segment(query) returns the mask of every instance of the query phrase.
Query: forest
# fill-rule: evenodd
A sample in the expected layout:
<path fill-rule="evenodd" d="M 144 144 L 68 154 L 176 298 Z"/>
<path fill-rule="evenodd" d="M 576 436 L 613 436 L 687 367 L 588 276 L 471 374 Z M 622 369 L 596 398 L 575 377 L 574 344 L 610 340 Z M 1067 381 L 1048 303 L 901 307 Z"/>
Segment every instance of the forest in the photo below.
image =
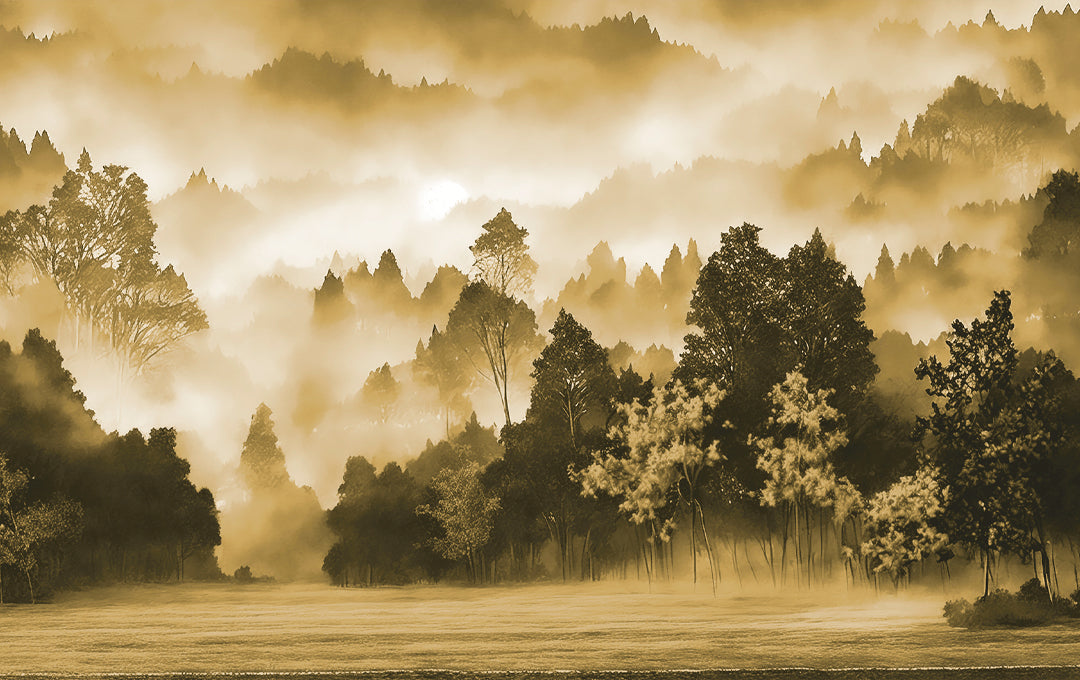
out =
<path fill-rule="evenodd" d="M 923 80 L 863 86 L 857 64 L 811 93 L 769 84 L 767 63 L 729 68 L 722 52 L 662 38 L 685 27 L 655 6 L 656 21 L 630 14 L 574 24 L 561 6 L 547 25 L 523 9 L 491 0 L 463 15 L 425 3 L 368 17 L 404 37 L 411 20 L 425 26 L 445 69 L 396 79 L 379 63 L 409 71 L 370 28 L 357 34 L 367 58 L 326 26 L 358 9 L 323 2 L 285 38 L 266 20 L 256 58 L 218 55 L 220 70 L 202 70 L 177 43 L 109 49 L 94 34 L 117 17 L 71 14 L 86 25 L 40 38 L 12 23 L 36 18 L 22 9 L 0 10 L 1 83 L 13 93 L 0 115 L 21 123 L 0 134 L 0 603 L 36 601 L 84 586 L 179 581 L 316 581 L 342 587 L 604 581 L 689 582 L 704 591 L 759 588 L 788 592 L 845 587 L 877 592 L 950 584 L 985 599 L 1032 578 L 1025 592 L 1070 606 L 1080 592 L 1080 325 L 1077 268 L 1080 246 L 1080 91 L 1070 66 L 1080 19 L 1070 8 L 1037 11 L 1010 29 L 993 16 L 930 32 L 917 22 L 850 16 L 875 60 L 907 51 L 934 67 Z M 113 97 L 139 126 L 146 151 L 114 125 L 68 124 L 32 107 L 21 63 L 64 81 L 72 64 L 97 64 L 83 97 Z M 218 102 L 214 134 L 192 130 L 191 102 Z M 752 121 L 789 110 L 788 147 Z M 706 92 L 725 92 L 669 109 L 671 92 Z M 713 126 L 698 148 L 681 132 L 706 119 Z M 671 126 L 639 134 L 637 114 Z M 501 38 L 467 43 L 480 24 Z M 556 149 L 577 147 L 575 160 L 559 162 Z"/>

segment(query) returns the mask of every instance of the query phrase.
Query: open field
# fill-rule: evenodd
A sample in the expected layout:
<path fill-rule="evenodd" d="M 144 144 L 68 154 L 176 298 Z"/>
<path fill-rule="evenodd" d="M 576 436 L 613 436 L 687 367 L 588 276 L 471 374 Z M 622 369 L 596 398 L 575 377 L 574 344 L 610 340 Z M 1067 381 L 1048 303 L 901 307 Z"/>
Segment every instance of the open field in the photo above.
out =
<path fill-rule="evenodd" d="M 410 670 L 445 669 L 495 671 L 572 670 L 769 669 L 800 667 L 814 669 L 1069 665 L 1080 661 L 1080 624 L 1072 623 L 1034 629 L 971 632 L 949 628 L 941 616 L 942 594 L 921 594 L 904 598 L 867 594 L 723 595 L 718 598 L 673 587 L 650 594 L 642 583 L 471 588 L 421 587 L 346 590 L 317 585 L 173 585 L 118 587 L 64 595 L 49 605 L 0 607 L 0 673 L 175 673 Z M 1029 670 L 1011 677 L 1047 677 Z M 795 671 L 790 677 L 819 677 Z"/>

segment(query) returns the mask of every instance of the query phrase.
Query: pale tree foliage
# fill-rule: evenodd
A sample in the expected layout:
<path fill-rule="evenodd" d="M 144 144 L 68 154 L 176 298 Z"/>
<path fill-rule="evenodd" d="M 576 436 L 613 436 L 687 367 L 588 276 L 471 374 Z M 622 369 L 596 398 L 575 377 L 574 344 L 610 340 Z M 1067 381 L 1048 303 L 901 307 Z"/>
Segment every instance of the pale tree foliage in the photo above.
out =
<path fill-rule="evenodd" d="M 97 337 L 103 338 L 122 360 L 136 375 L 187 336 L 207 327 L 206 317 L 182 275 L 176 273 L 171 266 L 162 269 L 155 260 L 154 236 L 157 226 L 152 219 L 145 181 L 125 167 L 111 164 L 95 171 L 88 153 L 83 152 L 75 169 L 67 172 L 47 206 L 34 205 L 21 212 L 10 211 L 0 219 L 0 276 L 8 293 L 13 293 L 24 266 L 39 280 L 52 281 L 63 295 L 72 318 L 76 347 L 86 338 L 92 346 Z"/>
<path fill-rule="evenodd" d="M 465 560 L 473 580 L 479 574 L 480 552 L 489 540 L 500 505 L 500 499 L 486 491 L 480 479 L 480 467 L 475 461 L 458 468 L 445 468 L 430 482 L 436 499 L 434 503 L 421 505 L 417 509 L 418 514 L 430 516 L 436 521 L 442 530 L 442 535 L 432 539 L 432 547 L 445 558 L 456 561 Z"/>
<path fill-rule="evenodd" d="M 909 574 L 912 565 L 932 555 L 945 553 L 950 538 L 938 528 L 938 521 L 944 512 L 948 489 L 941 486 L 937 478 L 937 471 L 929 467 L 920 467 L 915 475 L 902 477 L 887 489 L 874 495 L 867 504 L 864 513 L 869 539 L 860 546 L 875 574 L 888 573 L 896 586 Z"/>
<path fill-rule="evenodd" d="M 470 248 L 474 258 L 473 268 L 477 275 L 496 291 L 507 296 L 524 296 L 530 292 L 537 269 L 537 264 L 528 253 L 528 246 L 524 243 L 529 231 L 514 224 L 511 213 L 504 208 L 493 219 L 482 226 L 483 232 Z"/>
<path fill-rule="evenodd" d="M 15 567 L 25 575 L 31 599 L 34 600 L 34 574 L 39 567 L 38 552 L 58 543 L 74 540 L 82 531 L 83 513 L 80 504 L 61 498 L 27 507 L 20 502 L 29 482 L 29 477 L 25 472 L 9 468 L 6 455 L 0 452 L 0 568 L 6 565 Z M 3 602 L 2 572 L 0 572 L 0 603 Z"/>
<path fill-rule="evenodd" d="M 136 374 L 140 373 L 157 358 L 175 349 L 182 339 L 207 327 L 206 314 L 201 310 L 182 273 L 178 275 L 170 264 L 163 270 L 150 270 L 140 285 L 121 290 L 114 301 L 108 327 L 108 334 L 114 347 Z"/>
<path fill-rule="evenodd" d="M 772 414 L 766 422 L 767 436 L 750 438 L 750 444 L 758 450 L 757 467 L 767 475 L 760 497 L 763 505 L 784 508 L 786 517 L 793 513 L 797 562 L 805 559 L 807 582 L 811 578 L 813 537 L 811 512 L 817 510 L 820 545 L 824 554 L 824 526 L 821 513 L 832 508 L 834 521 L 840 524 L 857 509 L 860 501 L 858 492 L 846 478 L 838 478 L 832 461 L 836 451 L 847 444 L 848 439 L 840 425 L 841 417 L 838 411 L 827 402 L 833 390 L 810 391 L 806 377 L 798 369 L 787 374 L 785 380 L 770 391 Z M 801 527 L 805 527 L 807 546 L 802 545 Z"/>
<path fill-rule="evenodd" d="M 698 383 L 693 392 L 677 379 L 670 387 L 661 386 L 654 389 L 651 401 L 645 406 L 636 399 L 631 403 L 617 406 L 623 421 L 611 429 L 611 437 L 623 446 L 623 452 L 594 455 L 594 462 L 578 474 L 584 495 L 593 496 L 604 493 L 620 500 L 619 508 L 634 524 L 648 526 L 651 541 L 669 541 L 676 524 L 674 513 L 666 511 L 672 491 L 676 490 L 680 502 L 686 505 L 691 519 L 691 558 L 696 582 L 696 523 L 700 517 L 714 584 L 717 576 L 699 497 L 699 480 L 703 472 L 723 459 L 716 442 L 705 443 L 704 431 L 712 421 L 712 414 L 726 394 L 714 384 Z"/>

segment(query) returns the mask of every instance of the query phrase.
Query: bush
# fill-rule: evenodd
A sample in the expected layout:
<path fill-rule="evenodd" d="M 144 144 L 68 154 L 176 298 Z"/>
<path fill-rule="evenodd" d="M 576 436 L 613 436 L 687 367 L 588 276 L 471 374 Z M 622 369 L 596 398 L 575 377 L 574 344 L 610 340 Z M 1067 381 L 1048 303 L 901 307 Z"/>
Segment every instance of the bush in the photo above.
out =
<path fill-rule="evenodd" d="M 1034 604 L 1043 605 L 1048 607 L 1051 603 L 1049 592 L 1036 578 L 1032 578 L 1023 584 L 1017 592 L 1017 597 L 1022 600 Z"/>
<path fill-rule="evenodd" d="M 949 601 L 945 604 L 943 614 L 950 626 L 972 628 L 1005 627 L 1022 627 L 1040 625 L 1063 616 L 1076 616 L 1079 610 L 1075 604 L 1064 599 L 1051 604 L 1049 592 L 1034 578 L 1027 582 L 1014 594 L 1004 589 L 998 589 L 983 597 L 979 597 L 973 605 L 964 599 Z"/>
<path fill-rule="evenodd" d="M 233 576 L 234 580 L 240 583 L 251 583 L 254 579 L 250 567 L 245 565 L 235 570 Z"/>

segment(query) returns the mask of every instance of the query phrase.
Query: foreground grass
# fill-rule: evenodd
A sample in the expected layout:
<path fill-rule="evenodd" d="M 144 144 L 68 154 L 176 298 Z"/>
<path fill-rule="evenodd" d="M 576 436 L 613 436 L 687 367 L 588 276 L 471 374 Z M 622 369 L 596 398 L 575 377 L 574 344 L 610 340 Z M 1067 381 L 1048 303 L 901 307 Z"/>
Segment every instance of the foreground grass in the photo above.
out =
<path fill-rule="evenodd" d="M 344 590 L 321 586 L 174 585 L 116 588 L 68 594 L 49 605 L 0 607 L 0 673 L 174 673 L 419 670 L 424 669 L 518 671 L 501 677 L 531 677 L 521 671 L 564 669 L 573 671 L 697 669 L 793 669 L 781 673 L 692 676 L 754 678 L 777 677 L 938 677 L 942 670 L 897 676 L 868 671 L 821 675 L 814 669 L 1069 665 L 1080 659 L 1080 625 L 1072 622 L 1035 629 L 971 631 L 950 628 L 942 618 L 940 593 L 906 598 L 831 594 L 712 596 L 674 588 L 651 594 L 634 582 L 626 585 L 544 586 L 479 588 L 425 587 Z M 1079 677 L 1072 668 L 994 670 L 992 677 Z M 416 673 L 395 677 L 443 677 Z M 370 680 L 388 675 L 377 673 L 360 676 Z M 982 674 L 939 677 L 989 677 Z"/>

